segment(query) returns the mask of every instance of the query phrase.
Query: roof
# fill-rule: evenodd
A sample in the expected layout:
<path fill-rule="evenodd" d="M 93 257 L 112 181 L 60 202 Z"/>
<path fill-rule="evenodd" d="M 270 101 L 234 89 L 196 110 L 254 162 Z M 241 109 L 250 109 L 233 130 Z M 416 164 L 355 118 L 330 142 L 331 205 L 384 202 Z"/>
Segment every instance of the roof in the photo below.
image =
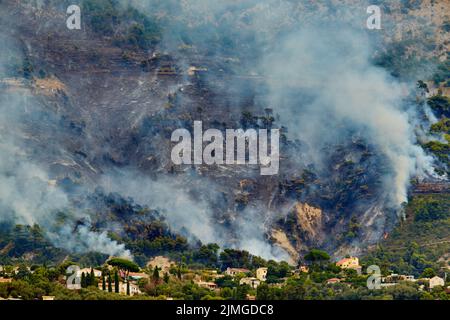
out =
<path fill-rule="evenodd" d="M 145 273 L 134 272 L 130 272 L 129 275 L 129 277 L 138 278 L 149 278 L 149 275 Z"/>
<path fill-rule="evenodd" d="M 358 258 L 356 257 L 352 257 L 348 258 L 344 258 L 340 260 L 337 263 L 336 261 L 336 265 L 338 265 L 338 266 L 342 264 L 343 264 L 357 260 L 358 262 Z"/>

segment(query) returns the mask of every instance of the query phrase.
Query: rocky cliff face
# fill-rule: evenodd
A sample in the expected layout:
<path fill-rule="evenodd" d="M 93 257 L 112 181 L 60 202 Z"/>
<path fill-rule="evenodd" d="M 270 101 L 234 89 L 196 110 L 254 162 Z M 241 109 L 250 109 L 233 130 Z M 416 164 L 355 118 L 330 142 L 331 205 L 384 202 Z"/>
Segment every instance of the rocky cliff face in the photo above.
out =
<path fill-rule="evenodd" d="M 205 241 L 243 248 L 268 257 L 280 257 L 277 245 L 284 249 L 294 262 L 308 247 L 341 248 L 350 251 L 375 242 L 396 223 L 399 206 L 391 202 L 390 192 L 397 187 L 389 178 L 397 173 L 392 154 L 398 151 L 383 149 L 385 136 L 374 130 L 392 115 L 383 114 L 373 127 L 353 117 L 357 110 L 341 115 L 333 114 L 331 92 L 342 90 L 345 97 L 342 106 L 351 101 L 379 104 L 379 100 L 350 95 L 346 87 L 337 87 L 332 83 L 348 81 L 345 77 L 325 83 L 329 76 L 313 78 L 322 65 L 326 72 L 337 72 L 333 67 L 312 60 L 317 70 L 295 64 L 283 50 L 290 50 L 291 43 L 270 44 L 292 31 L 299 19 L 316 14 L 339 22 L 347 10 L 331 1 L 315 4 L 306 2 L 294 8 L 298 15 L 288 12 L 291 4 L 288 0 L 270 16 L 262 16 L 271 8 L 249 3 L 232 11 L 226 6 L 198 8 L 184 3 L 177 9 L 156 8 L 157 15 L 138 5 L 132 7 L 115 3 L 112 21 L 105 7 L 96 12 L 92 1 L 83 1 L 83 28 L 79 32 L 65 29 L 65 3 L 42 3 L 6 1 L 2 3 L 2 33 L 5 45 L 2 52 L 2 112 L 16 111 L 12 128 L 2 123 L 3 136 L 13 140 L 22 149 L 13 156 L 40 166 L 49 186 L 62 190 L 69 200 L 64 206 L 86 209 L 79 197 L 99 187 L 120 193 L 142 204 L 161 211 L 175 230 Z M 221 165 L 176 166 L 170 161 L 171 133 L 178 128 L 192 129 L 193 120 L 202 120 L 205 128 L 280 128 L 282 132 L 280 173 L 276 176 L 264 177 L 252 166 L 237 167 Z M 403 34 L 400 38 L 417 39 L 414 16 L 424 18 L 425 5 L 408 9 L 396 3 L 391 5 L 384 32 L 374 37 L 380 48 L 369 58 L 378 59 L 400 41 L 391 35 L 388 26 L 401 16 L 413 21 L 412 36 Z M 448 33 L 441 32 L 448 20 L 442 17 L 429 23 L 430 32 L 437 28 L 432 55 L 442 57 L 448 45 Z M 393 116 L 414 127 L 427 124 L 418 122 L 412 110 L 405 107 Z M 394 141 L 403 147 L 411 143 L 415 152 L 414 140 L 406 127 L 408 141 Z M 417 41 L 402 49 L 422 51 L 424 43 Z M 443 14 L 438 6 L 447 6 L 446 1 L 436 1 L 433 17 Z M 397 90 L 403 89 L 391 79 L 393 84 L 373 83 Z M 308 38 L 298 35 L 307 44 L 296 54 L 309 51 Z M 297 74 L 308 73 L 308 77 L 293 79 L 289 69 Z M 336 59 L 345 66 L 347 60 L 332 55 L 323 60 Z M 239 34 L 231 25 L 237 20 L 243 32 Z M 33 218 L 29 222 L 46 223 L 47 219 Z M 394 63 L 395 73 L 407 68 Z M 3 169 L 8 176 L 17 174 L 10 168 Z M 400 158 L 405 164 L 416 160 L 407 159 L 401 154 Z M 402 188 L 407 188 L 409 176 L 404 178 Z M 366 93 L 354 83 L 355 92 Z M 415 92 L 411 89 L 408 99 L 415 99 Z M 288 110 L 279 107 L 280 103 L 293 107 Z M 262 35 L 253 34 L 254 28 L 261 30 Z M 360 82 L 369 82 L 371 78 L 362 78 Z M 357 54 L 350 59 L 364 59 Z M 319 115 L 313 108 L 323 108 Z M 389 61 L 401 58 L 394 54 Z M 312 48 L 323 52 L 325 48 Z"/>

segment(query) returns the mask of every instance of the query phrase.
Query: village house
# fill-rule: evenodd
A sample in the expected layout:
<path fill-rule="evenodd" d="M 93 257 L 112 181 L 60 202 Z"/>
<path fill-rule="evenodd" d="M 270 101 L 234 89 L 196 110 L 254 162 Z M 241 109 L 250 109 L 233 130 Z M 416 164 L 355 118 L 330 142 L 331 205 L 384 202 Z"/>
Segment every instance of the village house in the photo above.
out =
<path fill-rule="evenodd" d="M 337 278 L 331 278 L 327 280 L 326 283 L 329 284 L 333 284 L 341 282 L 341 279 Z"/>
<path fill-rule="evenodd" d="M 381 280 L 382 283 L 397 283 L 401 281 L 406 281 L 413 282 L 417 281 L 414 277 L 413 275 L 406 275 L 392 274 L 385 277 L 382 277 Z"/>
<path fill-rule="evenodd" d="M 346 258 L 339 260 L 340 261 L 336 262 L 336 265 L 342 269 L 351 269 L 356 270 L 358 274 L 361 274 L 362 268 L 359 264 L 359 259 L 356 257 L 348 257 L 350 258 Z"/>
<path fill-rule="evenodd" d="M 241 285 L 245 285 L 245 284 L 250 286 L 251 288 L 255 289 L 260 285 L 261 281 L 259 279 L 252 277 L 245 277 L 247 278 L 242 278 L 239 283 Z"/>
<path fill-rule="evenodd" d="M 55 296 L 42 296 L 42 300 L 47 301 L 51 301 L 55 300 Z"/>
<path fill-rule="evenodd" d="M 130 290 L 130 295 L 132 296 L 136 295 L 141 294 L 141 292 L 139 288 L 139 286 L 134 283 L 130 282 L 129 284 Z M 122 294 L 127 294 L 127 284 L 123 282 L 119 282 L 119 293 Z"/>
<path fill-rule="evenodd" d="M 436 276 L 429 280 L 429 288 L 432 289 L 435 287 L 439 286 L 443 286 L 442 287 L 445 285 L 445 282 L 443 278 Z"/>
<path fill-rule="evenodd" d="M 0 277 L 0 283 L 11 283 L 12 281 L 12 279 L 10 278 L 6 278 Z"/>
<path fill-rule="evenodd" d="M 241 268 L 232 268 L 228 267 L 225 272 L 227 275 L 231 276 L 235 276 L 241 274 L 246 274 L 250 272 L 250 270 L 249 269 Z"/>
<path fill-rule="evenodd" d="M 135 272 L 130 272 L 128 275 L 130 279 L 134 280 L 147 279 L 149 278 L 149 275 L 145 273 Z"/>
<path fill-rule="evenodd" d="M 264 267 L 263 267 L 256 269 L 256 278 L 260 280 L 261 281 L 266 281 L 267 277 L 268 268 Z"/>
<path fill-rule="evenodd" d="M 196 281 L 195 283 L 200 287 L 212 290 L 217 289 L 217 284 L 213 282 L 201 281 Z"/>
<path fill-rule="evenodd" d="M 141 292 L 138 285 L 132 282 L 129 283 L 130 289 L 130 295 L 132 296 L 136 295 L 141 294 Z M 127 283 L 125 282 L 119 281 L 119 294 L 126 295 L 127 293 Z M 115 287 L 115 283 L 113 281 L 112 286 L 112 291 L 114 292 Z M 98 283 L 98 288 L 102 290 L 102 283 Z"/>

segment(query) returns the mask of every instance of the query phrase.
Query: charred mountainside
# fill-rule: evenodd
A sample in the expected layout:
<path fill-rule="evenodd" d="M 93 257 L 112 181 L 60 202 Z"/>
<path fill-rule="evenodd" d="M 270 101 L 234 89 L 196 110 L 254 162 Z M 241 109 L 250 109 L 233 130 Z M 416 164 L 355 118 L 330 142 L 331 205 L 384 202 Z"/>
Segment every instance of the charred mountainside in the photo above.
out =
<path fill-rule="evenodd" d="M 192 13 L 196 6 L 154 3 L 155 14 L 134 2 L 80 1 L 83 13 L 83 30 L 72 31 L 65 28 L 66 2 L 6 1 L 2 3 L 2 38 L 5 44 L 2 53 L 2 112 L 11 112 L 15 117 L 2 124 L 2 133 L 22 149 L 11 158 L 39 164 L 47 184 L 62 191 L 69 200 L 64 206 L 88 212 L 92 231 L 112 231 L 111 223 L 101 223 L 106 217 L 91 212 L 85 198 L 97 187 L 132 198 L 135 202 L 161 212 L 172 229 L 188 237 L 249 250 L 267 257 L 287 257 L 275 247 L 280 246 L 296 261 L 299 253 L 311 247 L 321 247 L 342 255 L 361 252 L 367 245 L 375 243 L 395 226 L 401 213 L 401 203 L 392 203 L 391 193 L 409 188 L 409 178 L 421 175 L 432 180 L 445 179 L 419 170 L 396 185 L 391 177 L 397 176 L 398 162 L 402 171 L 416 154 L 417 138 L 406 134 L 407 140 L 392 141 L 383 135 L 394 135 L 399 119 L 419 131 L 429 125 L 429 119 L 419 119 L 429 111 L 421 90 L 399 85 L 387 76 L 391 72 L 397 79 L 421 75 L 439 61 L 444 64 L 448 50 L 448 18 L 445 14 L 446 1 L 434 1 L 431 19 L 425 31 L 416 28 L 426 16 L 427 1 L 410 8 L 395 2 L 390 6 L 385 31 L 373 37 L 378 49 L 369 56 L 370 61 L 356 68 L 365 71 L 355 79 L 368 83 L 379 74 L 378 68 L 365 79 L 364 72 L 376 65 L 385 69 L 386 82 L 373 82 L 387 90 L 374 93 L 377 97 L 407 90 L 402 96 L 409 106 L 370 125 L 351 108 L 367 102 L 367 113 L 375 106 L 391 102 L 378 100 L 370 95 L 361 99 L 351 92 L 367 92 L 352 81 L 342 88 L 335 83 L 346 83 L 353 74 L 344 74 L 341 79 L 332 79 L 342 72 L 324 62 L 334 59 L 348 71 L 353 62 L 366 59 L 338 33 L 324 38 L 338 49 L 315 62 L 313 56 L 326 50 L 302 32 L 298 36 L 300 47 L 291 52 L 290 34 L 298 21 L 315 13 L 336 23 L 346 15 L 345 6 L 329 1 L 314 3 L 307 1 L 294 7 L 299 16 L 286 10 L 293 5 L 289 0 L 275 12 L 281 16 L 265 21 L 256 19 L 266 9 L 250 4 L 235 8 L 233 15 L 215 7 Z M 171 162 L 171 133 L 178 128 L 192 129 L 194 120 L 202 120 L 205 128 L 280 128 L 282 133 L 280 171 L 276 176 L 260 176 L 258 167 L 217 165 L 177 166 Z M 138 222 L 132 220 L 114 221 L 114 228 L 127 230 L 145 225 L 145 217 Z M 411 21 L 404 30 L 395 23 L 399 18 Z M 364 13 L 357 21 L 350 18 L 350 25 L 366 22 Z M 412 146 L 398 157 L 396 147 Z M 297 65 L 297 61 L 312 59 L 311 66 Z M 344 98 L 334 100 L 333 91 L 341 91 Z M 366 7 L 356 1 L 352 4 L 361 12 Z M 338 108 L 349 105 L 349 113 L 341 114 Z M 422 32 L 430 32 L 436 37 L 423 39 Z M 382 127 L 391 115 L 393 127 Z M 262 23 L 269 23 L 273 30 L 260 29 Z M 14 169 L 6 167 L 7 175 L 15 175 Z M 358 52 L 347 56 L 346 47 Z M 445 89 L 445 80 L 434 85 Z M 33 217 L 29 222 L 48 223 Z M 253 27 L 262 32 L 262 37 L 255 35 Z M 237 18 L 239 32 L 232 26 Z M 384 142 L 393 144 L 386 151 Z M 331 76 L 321 74 L 321 67 Z M 312 50 L 311 56 L 300 54 Z M 399 192 L 403 197 L 406 202 L 406 192 Z"/>

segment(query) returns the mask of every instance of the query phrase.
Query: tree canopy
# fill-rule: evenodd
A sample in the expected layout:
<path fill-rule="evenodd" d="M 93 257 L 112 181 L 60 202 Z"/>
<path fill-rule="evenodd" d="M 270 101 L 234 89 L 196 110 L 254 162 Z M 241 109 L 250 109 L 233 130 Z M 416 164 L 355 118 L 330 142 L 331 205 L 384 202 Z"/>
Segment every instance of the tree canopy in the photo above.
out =
<path fill-rule="evenodd" d="M 120 271 L 121 270 L 128 272 L 137 272 L 140 270 L 139 266 L 135 263 L 129 260 L 121 258 L 113 258 L 108 261 L 108 263 L 109 265 L 117 267 Z"/>

